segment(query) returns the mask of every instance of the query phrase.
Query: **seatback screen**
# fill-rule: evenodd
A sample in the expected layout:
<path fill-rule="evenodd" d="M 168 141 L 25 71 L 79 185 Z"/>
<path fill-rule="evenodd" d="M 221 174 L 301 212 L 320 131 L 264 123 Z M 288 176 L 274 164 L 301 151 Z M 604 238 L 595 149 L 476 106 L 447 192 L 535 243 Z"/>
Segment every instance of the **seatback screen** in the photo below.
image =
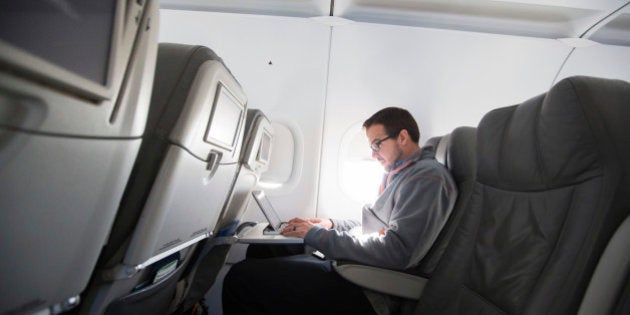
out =
<path fill-rule="evenodd" d="M 107 85 L 110 49 L 113 36 L 113 28 L 116 9 L 116 0 L 72 0 L 58 1 L 20 0 L 18 1 L 0 1 L 0 40 L 4 41 L 31 54 L 85 78 L 105 86 Z"/>
<path fill-rule="evenodd" d="M 214 107 L 206 137 L 206 141 L 216 144 L 232 151 L 236 145 L 236 141 L 243 116 L 244 106 L 239 103 L 224 86 L 219 85 Z"/>
<path fill-rule="evenodd" d="M 269 160 L 270 151 L 271 147 L 271 137 L 267 131 L 263 130 L 260 146 L 258 153 L 257 160 L 266 164 Z"/>

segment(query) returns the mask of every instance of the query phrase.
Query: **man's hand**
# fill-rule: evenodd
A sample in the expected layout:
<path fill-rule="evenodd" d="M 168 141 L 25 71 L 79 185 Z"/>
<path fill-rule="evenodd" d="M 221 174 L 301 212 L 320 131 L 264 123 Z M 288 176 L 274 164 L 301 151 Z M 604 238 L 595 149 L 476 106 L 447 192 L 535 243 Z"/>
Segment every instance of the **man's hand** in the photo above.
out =
<path fill-rule="evenodd" d="M 287 225 L 281 233 L 285 236 L 294 237 L 304 238 L 308 232 L 314 225 L 318 225 L 327 228 L 327 226 L 332 226 L 332 222 L 326 219 L 312 218 L 294 218 L 289 220 Z"/>
<path fill-rule="evenodd" d="M 304 220 L 306 220 L 316 225 L 321 226 L 327 229 L 331 229 L 333 225 L 332 221 L 330 219 L 312 218 L 308 218 Z"/>

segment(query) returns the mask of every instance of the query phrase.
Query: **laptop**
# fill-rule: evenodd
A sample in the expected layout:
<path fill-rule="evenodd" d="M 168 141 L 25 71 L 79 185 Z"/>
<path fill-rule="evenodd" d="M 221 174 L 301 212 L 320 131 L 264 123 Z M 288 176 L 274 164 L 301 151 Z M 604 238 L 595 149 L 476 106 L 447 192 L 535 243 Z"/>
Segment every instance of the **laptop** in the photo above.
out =
<path fill-rule="evenodd" d="M 258 190 L 251 193 L 254 199 L 263 213 L 269 223 L 268 227 L 263 230 L 263 235 L 277 235 L 281 234 L 282 229 L 288 224 L 282 221 L 263 191 Z"/>

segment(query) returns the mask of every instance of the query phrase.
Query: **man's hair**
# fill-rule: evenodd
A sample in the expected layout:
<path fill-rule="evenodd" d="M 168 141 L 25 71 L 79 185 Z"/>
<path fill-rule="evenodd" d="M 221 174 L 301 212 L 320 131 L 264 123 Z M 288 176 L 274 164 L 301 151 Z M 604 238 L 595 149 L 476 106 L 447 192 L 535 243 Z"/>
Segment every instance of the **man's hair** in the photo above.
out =
<path fill-rule="evenodd" d="M 369 118 L 363 123 L 363 127 L 367 129 L 373 125 L 378 124 L 382 124 L 387 132 L 388 136 L 395 136 L 399 134 L 401 130 L 406 129 L 411 138 L 416 144 L 419 142 L 420 134 L 417 123 L 411 114 L 405 109 L 394 107 L 388 107 L 378 111 Z"/>

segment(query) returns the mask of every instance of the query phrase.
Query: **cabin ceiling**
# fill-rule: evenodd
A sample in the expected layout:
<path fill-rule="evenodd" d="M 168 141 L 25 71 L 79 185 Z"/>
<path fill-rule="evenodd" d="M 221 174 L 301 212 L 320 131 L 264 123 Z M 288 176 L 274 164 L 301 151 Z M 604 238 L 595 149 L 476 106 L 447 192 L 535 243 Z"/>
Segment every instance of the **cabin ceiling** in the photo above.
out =
<path fill-rule="evenodd" d="M 357 22 L 361 22 L 422 27 L 548 38 L 585 38 L 604 44 L 630 46 L 630 1 L 610 0 L 160 0 L 161 8 L 167 9 L 205 11 L 295 17 L 314 17 L 331 16 Z"/>

